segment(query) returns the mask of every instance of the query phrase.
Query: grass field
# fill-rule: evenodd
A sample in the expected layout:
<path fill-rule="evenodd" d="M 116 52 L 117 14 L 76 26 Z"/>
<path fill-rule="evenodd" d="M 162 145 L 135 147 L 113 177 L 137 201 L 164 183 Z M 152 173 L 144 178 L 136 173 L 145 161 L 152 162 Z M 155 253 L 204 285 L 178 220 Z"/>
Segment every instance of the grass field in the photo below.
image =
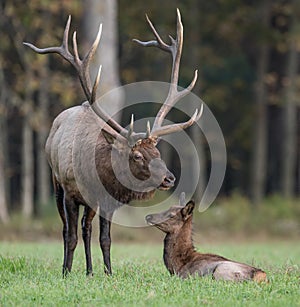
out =
<path fill-rule="evenodd" d="M 200 250 L 218 253 L 224 256 L 261 267 L 267 272 L 269 279 L 269 284 L 258 284 L 251 282 L 238 283 L 214 281 L 209 278 L 191 278 L 184 281 L 176 277 L 171 277 L 166 270 L 162 261 L 162 245 L 152 245 L 148 243 L 137 245 L 113 244 L 112 253 L 112 263 L 114 274 L 111 278 L 104 275 L 100 252 L 97 245 L 93 245 L 94 273 L 93 278 L 87 278 L 84 271 L 85 267 L 83 247 L 80 243 L 77 248 L 74 261 L 72 274 L 66 279 L 61 278 L 62 250 L 62 244 L 58 242 L 30 243 L 16 243 L 0 242 L 0 306 L 154 306 L 272 306 L 300 306 L 300 247 L 299 242 L 287 242 L 228 244 L 204 245 Z"/>

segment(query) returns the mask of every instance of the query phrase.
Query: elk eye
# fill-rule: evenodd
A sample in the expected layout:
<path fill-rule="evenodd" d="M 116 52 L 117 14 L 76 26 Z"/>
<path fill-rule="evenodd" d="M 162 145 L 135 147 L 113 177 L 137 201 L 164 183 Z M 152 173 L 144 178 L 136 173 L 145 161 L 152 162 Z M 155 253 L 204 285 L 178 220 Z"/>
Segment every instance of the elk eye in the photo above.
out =
<path fill-rule="evenodd" d="M 139 152 L 135 152 L 133 155 L 134 160 L 137 161 L 141 161 L 143 159 L 143 155 L 140 153 Z"/>

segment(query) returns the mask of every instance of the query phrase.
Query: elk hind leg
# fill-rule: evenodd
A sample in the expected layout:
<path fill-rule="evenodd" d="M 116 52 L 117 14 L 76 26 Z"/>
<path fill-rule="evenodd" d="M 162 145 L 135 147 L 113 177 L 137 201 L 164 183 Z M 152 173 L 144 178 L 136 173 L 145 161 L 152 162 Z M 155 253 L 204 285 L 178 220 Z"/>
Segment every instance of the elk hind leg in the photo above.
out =
<path fill-rule="evenodd" d="M 88 206 L 85 206 L 84 213 L 81 221 L 82 231 L 82 236 L 84 244 L 86 260 L 86 274 L 93 276 L 92 269 L 91 246 L 91 241 L 92 225 L 92 221 L 96 213 L 95 211 Z"/>
<path fill-rule="evenodd" d="M 68 197 L 65 192 L 64 197 L 64 209 L 66 217 L 67 224 L 66 239 L 66 260 L 64 263 L 63 270 L 63 274 L 65 275 L 69 272 L 71 271 L 73 259 L 74 251 L 77 245 L 78 239 L 77 230 L 78 226 L 79 206 L 72 198 L 73 197 Z"/>
<path fill-rule="evenodd" d="M 54 177 L 53 178 L 53 182 L 55 194 L 56 202 L 58 211 L 60 216 L 63 223 L 63 231 L 62 231 L 64 247 L 64 251 L 63 270 L 63 275 L 64 273 L 64 269 L 66 266 L 67 257 L 66 259 L 67 249 L 67 224 L 66 215 L 64 209 L 64 191 L 62 187 Z"/>

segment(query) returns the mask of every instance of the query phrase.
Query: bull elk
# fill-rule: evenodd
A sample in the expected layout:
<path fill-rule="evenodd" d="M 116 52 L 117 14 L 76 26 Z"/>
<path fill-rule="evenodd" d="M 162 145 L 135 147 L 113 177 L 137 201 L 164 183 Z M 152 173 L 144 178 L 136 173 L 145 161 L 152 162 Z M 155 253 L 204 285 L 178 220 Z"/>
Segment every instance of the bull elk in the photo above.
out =
<path fill-rule="evenodd" d="M 267 281 L 266 273 L 262 270 L 246 264 L 230 260 L 218 255 L 197 252 L 194 247 L 192 239 L 192 221 L 195 204 L 192 200 L 186 204 L 184 194 L 182 192 L 179 205 L 170 207 L 169 209 L 163 212 L 146 216 L 147 223 L 156 227 L 166 234 L 164 241 L 164 251 L 163 256 L 165 265 L 171 275 L 175 274 L 182 278 L 186 278 L 190 276 L 207 276 L 211 275 L 215 280 L 223 280 L 238 281 L 253 280 L 258 282 Z"/>
<path fill-rule="evenodd" d="M 165 117 L 179 99 L 188 94 L 194 87 L 197 77 L 197 70 L 191 83 L 186 89 L 178 91 L 178 78 L 183 39 L 183 27 L 179 10 L 177 10 L 177 39 L 172 38 L 169 46 L 161 38 L 147 16 L 147 20 L 156 39 L 146 42 L 135 40 L 140 45 L 157 47 L 171 54 L 173 60 L 170 87 L 167 97 L 157 114 L 152 129 L 148 121 L 146 133 L 137 133 L 133 131 L 133 116 L 128 130 L 124 128 L 104 111 L 96 102 L 96 93 L 100 78 L 101 66 L 92 86 L 89 71 L 89 65 L 99 43 L 102 29 L 101 24 L 96 39 L 82 61 L 79 56 L 75 31 L 73 35 L 73 54 L 69 51 L 68 40 L 71 17 L 69 16 L 64 32 L 62 45 L 58 47 L 39 48 L 29 43 L 23 43 L 39 54 L 57 53 L 70 63 L 77 71 L 87 101 L 81 105 L 69 108 L 58 115 L 54 121 L 46 142 L 45 151 L 52 170 L 57 206 L 63 225 L 64 256 L 63 267 L 63 275 L 71 271 L 73 255 L 78 239 L 77 233 L 79 212 L 79 206 L 84 205 L 84 211 L 81 223 L 86 259 L 86 274 L 92 274 L 92 264 L 90 247 L 92 226 L 92 221 L 98 208 L 99 214 L 100 235 L 99 239 L 104 261 L 104 269 L 106 274 L 111 274 L 111 264 L 110 255 L 111 239 L 110 235 L 111 221 L 115 210 L 122 205 L 134 200 L 148 199 L 154 195 L 156 189 L 168 190 L 174 185 L 175 177 L 166 167 L 160 157 L 160 153 L 156 146 L 160 136 L 176 132 L 189 127 L 200 118 L 202 111 L 202 105 L 199 113 L 197 109 L 192 117 L 186 122 L 168 125 L 162 125 Z M 74 173 L 76 169 L 82 169 L 86 166 L 85 153 L 94 151 L 96 172 L 104 188 L 99 190 L 99 205 L 89 203 L 82 194 L 77 184 Z M 142 190 L 137 186 L 129 188 L 120 182 L 131 182 L 133 177 L 140 183 L 147 182 Z M 125 161 L 129 167 L 120 172 L 122 177 L 116 176 L 113 164 L 124 165 L 121 161 Z M 82 152 L 74 151 L 75 144 Z"/>

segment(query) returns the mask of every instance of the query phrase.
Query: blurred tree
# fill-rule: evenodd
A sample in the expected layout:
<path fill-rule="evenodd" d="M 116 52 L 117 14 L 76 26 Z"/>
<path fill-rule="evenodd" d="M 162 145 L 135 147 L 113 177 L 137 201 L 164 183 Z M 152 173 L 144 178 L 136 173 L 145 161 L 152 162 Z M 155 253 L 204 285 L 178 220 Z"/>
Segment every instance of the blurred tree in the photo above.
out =
<path fill-rule="evenodd" d="M 265 194 L 265 186 L 267 166 L 267 127 L 268 123 L 267 120 L 268 116 L 267 111 L 268 100 L 265 81 L 269 66 L 269 44 L 265 37 L 263 37 L 258 48 L 257 65 L 257 78 L 255 86 L 255 117 L 253 130 L 254 132 L 253 140 L 252 165 L 251 195 L 252 203 L 257 204 L 261 202 Z M 261 33 L 265 33 L 269 26 L 271 13 L 271 0 L 264 0 L 258 8 L 261 24 L 263 29 Z"/>
<path fill-rule="evenodd" d="M 6 173 L 7 165 L 6 158 L 7 160 L 7 147 L 6 122 L 6 118 L 5 113 L 7 112 L 6 108 L 7 100 L 7 93 L 6 86 L 4 81 L 1 56 L 0 58 L 0 222 L 7 223 L 9 220 L 7 199 L 8 197 L 6 189 L 7 185 L 7 177 Z"/>
<path fill-rule="evenodd" d="M 40 2 L 32 1 L 16 5 L 15 1 L 5 1 L 1 5 L 2 27 L 3 31 L 1 51 L 4 61 L 3 67 L 5 83 L 10 93 L 10 108 L 15 111 L 10 113 L 11 124 L 9 133 L 11 138 L 8 152 L 14 152 L 10 157 L 12 167 L 10 171 L 13 175 L 12 193 L 12 200 L 21 204 L 24 215 L 31 216 L 39 210 L 36 200 L 41 204 L 49 201 L 50 181 L 49 167 L 44 156 L 44 144 L 49 128 L 49 123 L 62 107 L 61 101 L 66 105 L 73 103 L 78 95 L 74 89 L 74 82 L 68 75 L 71 70 L 58 63 L 48 62 L 49 58 L 37 56 L 22 45 L 25 38 L 41 46 L 51 44 L 51 40 L 56 40 L 56 35 L 58 19 L 62 29 L 67 15 L 64 10 L 78 14 L 78 1 L 57 3 L 49 1 Z M 48 73 L 49 66 L 57 66 L 60 73 L 50 79 Z M 56 104 L 50 104 L 51 99 Z M 16 189 L 22 193 L 15 193 Z M 19 124 L 21 115 L 21 125 Z M 20 208 L 17 203 L 16 208 Z"/>
<path fill-rule="evenodd" d="M 84 2 L 84 17 L 83 15 L 85 30 L 85 35 L 88 46 L 94 41 L 100 23 L 103 23 L 103 28 L 100 43 L 95 58 L 93 67 L 91 67 L 92 75 L 96 76 L 99 65 L 102 65 L 101 77 L 99 87 L 99 96 L 113 89 L 120 87 L 118 45 L 118 1 L 114 0 L 105 0 L 101 1 L 95 0 L 89 0 Z M 124 95 L 123 91 L 120 89 L 114 92 L 114 100 L 110 106 L 109 110 L 107 110 L 109 114 L 116 114 L 115 118 L 120 119 L 121 115 L 120 110 L 122 111 Z"/>
<path fill-rule="evenodd" d="M 192 69 L 198 69 L 198 81 L 193 91 L 198 97 L 202 97 L 203 83 L 203 59 L 201 49 L 202 49 L 201 32 L 201 27 L 198 26 L 199 21 L 201 21 L 204 16 L 202 16 L 201 6 L 200 1 L 190 0 L 185 3 L 182 14 L 189 17 L 184 19 L 184 23 L 186 42 L 187 46 L 185 48 L 186 53 L 188 53 L 188 57 L 186 57 L 186 65 L 188 68 L 183 67 L 183 72 L 188 76 L 192 71 Z M 190 166 L 192 173 L 194 170 L 195 158 L 199 160 L 200 170 L 199 178 L 195 178 L 198 183 L 192 196 L 195 201 L 199 203 L 203 195 L 207 182 L 206 174 L 207 164 L 205 150 L 205 139 L 197 126 L 198 125 L 193 125 L 190 130 L 190 134 L 196 149 L 198 157 L 192 157 L 191 159 L 187 159 L 191 165 Z M 188 106 L 192 106 L 191 104 L 187 104 Z M 192 114 L 194 110 L 190 110 Z"/>
<path fill-rule="evenodd" d="M 37 202 L 41 205 L 45 205 L 49 202 L 50 198 L 50 189 L 51 185 L 50 176 L 50 170 L 45 154 L 45 144 L 49 129 L 50 126 L 49 121 L 49 111 L 50 99 L 48 90 L 49 74 L 49 57 L 41 57 L 40 66 L 38 73 L 38 78 L 40 81 L 40 85 L 38 91 L 38 104 L 36 129 L 37 137 L 37 168 L 38 172 L 37 177 Z"/>
<path fill-rule="evenodd" d="M 25 54 L 21 43 L 25 37 L 25 32 L 19 19 L 10 19 L 12 28 L 11 31 L 11 35 L 13 35 L 12 41 L 15 47 L 16 61 L 19 65 L 16 70 L 24 76 L 24 88 L 19 91 L 20 99 L 22 102 L 20 106 L 23 117 L 22 138 L 21 182 L 21 205 L 24 216 L 28 218 L 33 216 L 34 210 L 34 154 L 34 145 L 33 132 L 32 119 L 34 115 L 33 99 L 34 89 L 32 85 L 33 75 L 29 56 Z"/>
<path fill-rule="evenodd" d="M 283 132 L 282 173 L 281 177 L 282 187 L 282 192 L 284 196 L 290 198 L 295 195 L 295 180 L 296 174 L 297 152 L 297 78 L 299 78 L 299 47 L 296 45 L 299 45 L 300 27 L 300 8 L 299 1 L 291 1 L 288 6 L 290 14 L 290 28 L 287 34 L 287 48 L 288 46 L 286 69 L 286 73 L 284 85 L 283 125 Z"/>
<path fill-rule="evenodd" d="M 27 89 L 24 101 L 27 109 L 24 118 L 22 133 L 22 170 L 22 195 L 21 199 L 22 203 L 22 211 L 25 217 L 32 217 L 34 212 L 34 164 L 33 153 L 34 149 L 33 144 L 33 131 L 30 120 L 32 111 L 31 107 L 31 103 L 33 96 L 30 86 L 26 86 Z M 26 80 L 31 80 L 31 75 L 28 69 L 26 76 Z"/>

